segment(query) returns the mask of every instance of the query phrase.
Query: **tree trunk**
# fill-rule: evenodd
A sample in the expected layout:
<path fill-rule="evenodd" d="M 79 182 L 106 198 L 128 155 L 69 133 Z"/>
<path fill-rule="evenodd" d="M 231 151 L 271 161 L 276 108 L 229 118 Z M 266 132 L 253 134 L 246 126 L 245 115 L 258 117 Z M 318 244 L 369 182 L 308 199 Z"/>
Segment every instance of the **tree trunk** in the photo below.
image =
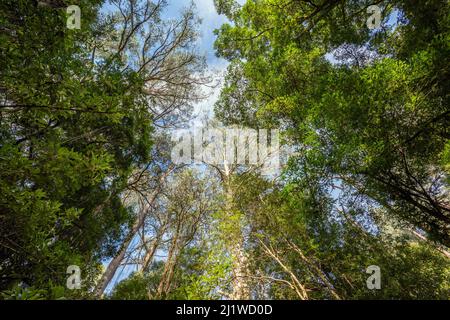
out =
<path fill-rule="evenodd" d="M 158 287 L 156 296 L 159 298 L 168 292 L 170 285 L 177 257 L 175 253 L 176 249 L 177 249 L 179 233 L 181 225 L 181 221 L 178 221 L 177 227 L 169 250 L 166 262 L 162 276 Z"/>
<path fill-rule="evenodd" d="M 249 275 L 248 268 L 248 260 L 241 241 L 238 240 L 231 248 L 231 253 L 233 257 L 233 290 L 230 296 L 231 300 L 246 300 L 250 299 L 250 288 L 248 284 Z"/>
<path fill-rule="evenodd" d="M 153 257 L 158 247 L 160 239 L 160 237 L 158 234 L 157 236 L 152 242 L 150 247 L 147 251 L 141 266 L 140 270 L 141 272 L 145 272 L 148 268 L 153 259 Z"/>
<path fill-rule="evenodd" d="M 112 279 L 118 268 L 123 260 L 130 243 L 139 230 L 143 225 L 150 208 L 160 192 L 161 186 L 163 182 L 172 170 L 174 168 L 171 168 L 160 177 L 159 182 L 158 188 L 153 191 L 150 196 L 147 200 L 145 206 L 138 215 L 132 228 L 124 241 L 121 246 L 117 254 L 109 264 L 102 276 L 95 289 L 95 295 L 98 299 L 103 295 L 105 290 Z"/>
<path fill-rule="evenodd" d="M 244 241 L 241 226 L 237 225 L 238 229 L 236 233 L 238 236 L 234 237 L 234 240 L 230 246 L 230 251 L 233 260 L 232 281 L 232 292 L 230 295 L 230 299 L 235 300 L 250 300 L 250 288 L 248 282 L 249 278 L 248 263 L 248 259 L 244 249 Z M 225 166 L 225 173 L 224 175 L 225 179 L 224 183 L 226 194 L 226 201 L 225 206 L 227 215 L 232 216 L 233 214 L 233 201 L 234 197 L 233 190 L 231 185 L 230 176 L 227 166 Z"/>

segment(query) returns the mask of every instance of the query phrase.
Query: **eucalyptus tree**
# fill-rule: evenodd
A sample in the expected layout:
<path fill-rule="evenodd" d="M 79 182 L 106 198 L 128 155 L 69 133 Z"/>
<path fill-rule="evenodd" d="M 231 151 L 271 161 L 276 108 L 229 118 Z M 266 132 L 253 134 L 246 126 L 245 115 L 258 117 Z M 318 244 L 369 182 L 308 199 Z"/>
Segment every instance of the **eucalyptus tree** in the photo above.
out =
<path fill-rule="evenodd" d="M 127 298 L 128 294 L 127 290 L 131 291 L 132 297 L 136 297 L 133 292 L 136 288 L 138 297 L 145 299 L 169 299 L 175 297 L 186 297 L 186 291 L 191 290 L 194 282 L 203 275 L 202 261 L 207 245 L 211 240 L 209 231 L 211 227 L 209 222 L 214 212 L 218 209 L 217 184 L 200 173 L 190 169 L 183 169 L 171 175 L 151 214 L 147 215 L 142 240 L 134 247 L 142 249 L 142 254 L 134 252 L 135 261 L 130 262 L 139 266 L 137 271 L 118 283 L 113 289 L 110 297 L 115 299 L 120 297 Z"/>

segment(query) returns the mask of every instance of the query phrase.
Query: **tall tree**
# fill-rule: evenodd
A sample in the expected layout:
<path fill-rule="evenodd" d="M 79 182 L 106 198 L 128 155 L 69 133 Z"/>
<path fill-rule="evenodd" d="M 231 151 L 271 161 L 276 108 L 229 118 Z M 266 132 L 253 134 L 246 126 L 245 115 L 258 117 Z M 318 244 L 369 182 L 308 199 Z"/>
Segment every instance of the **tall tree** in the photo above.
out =
<path fill-rule="evenodd" d="M 309 174 L 330 185 L 336 182 L 351 186 L 357 192 L 385 207 L 391 214 L 401 217 L 427 233 L 428 238 L 449 246 L 449 225 L 448 174 L 445 155 L 448 143 L 448 89 L 448 65 L 442 55 L 448 53 L 448 3 L 440 1 L 415 2 L 405 1 L 376 1 L 382 13 L 381 29 L 372 31 L 367 28 L 366 21 L 369 17 L 366 11 L 371 1 L 259 1 L 248 1 L 231 15 L 233 24 L 225 24 L 218 30 L 217 53 L 231 61 L 225 87 L 215 109 L 220 119 L 228 123 L 244 123 L 250 126 L 277 126 L 284 129 L 285 137 L 293 144 L 299 146 L 299 162 L 308 161 L 308 168 L 292 163 L 292 171 L 301 176 Z M 398 16 L 397 22 L 391 23 Z"/>

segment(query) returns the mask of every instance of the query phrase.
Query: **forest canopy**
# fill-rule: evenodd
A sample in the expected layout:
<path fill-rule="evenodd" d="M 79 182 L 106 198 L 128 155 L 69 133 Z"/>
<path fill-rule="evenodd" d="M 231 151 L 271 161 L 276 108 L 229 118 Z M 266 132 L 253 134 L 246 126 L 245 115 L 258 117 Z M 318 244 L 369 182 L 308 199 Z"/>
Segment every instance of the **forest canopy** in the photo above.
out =
<path fill-rule="evenodd" d="M 214 46 L 207 49 L 227 66 L 222 74 L 213 68 L 201 47 L 204 28 L 197 1 L 185 2 L 174 15 L 171 6 L 182 0 L 4 0 L 0 2 L 0 299 L 130 299 L 137 300 L 218 299 L 245 300 L 450 299 L 450 91 L 450 3 L 440 0 L 208 0 L 225 21 L 214 32 Z M 242 163 L 224 160 L 220 164 L 201 154 L 199 166 L 174 162 L 174 131 L 200 125 L 217 133 L 233 146 L 232 158 L 244 149 L 251 150 Z M 261 134 L 253 141 L 241 133 L 278 131 L 280 144 L 289 151 L 279 172 L 265 175 L 258 150 L 259 163 L 251 163 L 252 146 L 262 144 Z M 197 107 L 211 108 L 212 116 L 198 119 Z M 80 25 L 71 25 L 77 18 L 68 6 L 80 8 Z M 228 132 L 240 133 L 226 140 Z"/>

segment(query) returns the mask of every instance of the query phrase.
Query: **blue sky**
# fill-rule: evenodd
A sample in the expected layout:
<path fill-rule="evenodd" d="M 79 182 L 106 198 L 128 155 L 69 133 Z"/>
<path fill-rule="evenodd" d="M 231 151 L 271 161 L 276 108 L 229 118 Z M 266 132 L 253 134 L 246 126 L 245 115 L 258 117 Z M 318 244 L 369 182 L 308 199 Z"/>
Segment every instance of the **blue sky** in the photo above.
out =
<path fill-rule="evenodd" d="M 202 20 L 199 29 L 200 37 L 197 44 L 198 52 L 206 57 L 208 73 L 213 75 L 213 83 L 219 84 L 228 65 L 226 60 L 216 57 L 214 49 L 214 43 L 215 39 L 214 30 L 220 28 L 220 26 L 228 21 L 224 15 L 218 15 L 214 5 L 213 0 L 168 0 L 168 7 L 163 12 L 162 17 L 167 19 L 179 17 L 181 11 L 185 8 L 190 6 L 191 2 L 194 3 L 197 16 Z M 194 119 L 190 125 L 195 126 L 200 125 L 202 118 L 206 115 L 211 118 L 213 115 L 213 106 L 218 97 L 221 86 L 213 88 L 203 88 L 203 91 L 210 96 L 197 104 L 194 108 Z M 238 0 L 239 3 L 244 3 L 246 0 Z"/>
<path fill-rule="evenodd" d="M 227 64 L 225 60 L 217 58 L 214 53 L 213 46 L 215 38 L 213 31 L 218 28 L 227 21 L 226 17 L 222 15 L 218 15 L 214 6 L 213 0 L 192 0 L 196 7 L 196 11 L 202 22 L 200 26 L 200 31 L 201 35 L 198 46 L 201 53 L 205 54 L 209 67 L 222 68 Z M 190 0 L 168 0 L 168 6 L 162 17 L 172 18 L 176 18 L 182 9 L 189 6 L 191 2 Z"/>

